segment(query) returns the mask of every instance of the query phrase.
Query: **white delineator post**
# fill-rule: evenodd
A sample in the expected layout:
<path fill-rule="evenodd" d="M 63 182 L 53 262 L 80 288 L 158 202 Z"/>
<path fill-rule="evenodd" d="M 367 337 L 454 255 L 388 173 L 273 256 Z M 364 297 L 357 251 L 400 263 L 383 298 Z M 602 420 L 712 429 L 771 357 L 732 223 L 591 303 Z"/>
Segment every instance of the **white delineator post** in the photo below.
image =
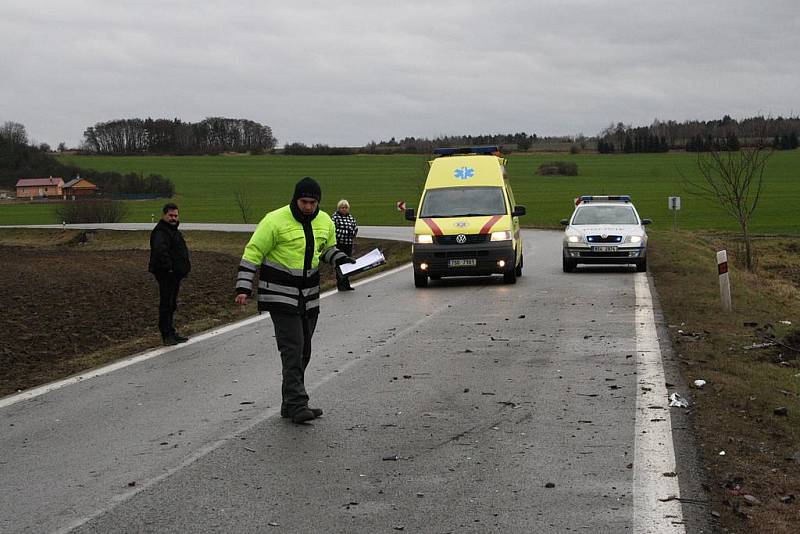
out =
<path fill-rule="evenodd" d="M 717 258 L 720 290 L 722 306 L 725 311 L 730 312 L 732 308 L 731 303 L 730 283 L 729 278 L 727 254 L 726 250 L 717 251 Z"/>

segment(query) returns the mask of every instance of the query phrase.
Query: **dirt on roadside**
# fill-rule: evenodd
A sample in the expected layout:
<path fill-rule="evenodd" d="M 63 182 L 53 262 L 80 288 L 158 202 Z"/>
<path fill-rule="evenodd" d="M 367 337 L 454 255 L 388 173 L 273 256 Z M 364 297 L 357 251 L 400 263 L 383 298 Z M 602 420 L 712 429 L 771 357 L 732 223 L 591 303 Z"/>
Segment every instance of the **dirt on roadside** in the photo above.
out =
<path fill-rule="evenodd" d="M 149 252 L 145 250 L 82 250 L 78 247 L 40 248 L 0 247 L 0 301 L 5 308 L 0 316 L 0 369 L 0 396 L 33 386 L 60 376 L 67 376 L 117 357 L 114 351 L 91 362 L 93 353 L 115 346 L 132 346 L 131 352 L 158 345 L 157 314 L 158 293 L 156 283 L 147 269 Z M 196 252 L 192 255 L 193 269 L 182 285 L 175 325 L 185 333 L 192 333 L 194 324 L 217 316 L 220 323 L 236 311 L 233 296 L 238 258 L 214 252 Z"/>

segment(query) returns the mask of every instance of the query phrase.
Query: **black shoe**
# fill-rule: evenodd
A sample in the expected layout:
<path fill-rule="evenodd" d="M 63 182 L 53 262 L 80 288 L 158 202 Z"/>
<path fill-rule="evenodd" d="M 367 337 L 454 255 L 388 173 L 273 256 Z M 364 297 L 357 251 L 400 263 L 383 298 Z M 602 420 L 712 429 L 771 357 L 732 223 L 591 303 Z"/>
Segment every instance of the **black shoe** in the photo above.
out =
<path fill-rule="evenodd" d="M 162 338 L 162 341 L 163 345 L 168 346 L 174 346 L 178 344 L 179 343 L 178 338 L 177 340 L 175 336 L 169 336 Z"/>
<path fill-rule="evenodd" d="M 347 286 L 340 286 L 342 287 L 337 287 L 338 291 L 342 292 L 349 291 L 353 291 L 354 289 L 353 287 Z"/>
<path fill-rule="evenodd" d="M 307 408 L 311 411 L 315 418 L 321 417 L 323 414 L 323 410 L 320 408 Z M 281 410 L 280 414 L 281 418 L 289 418 L 290 416 L 289 414 Z"/>
<path fill-rule="evenodd" d="M 303 408 L 295 412 L 292 416 L 292 422 L 297 424 L 301 424 L 314 419 L 315 417 L 314 413 L 308 408 Z"/>
<path fill-rule="evenodd" d="M 178 334 L 176 334 L 173 336 L 177 343 L 184 343 L 188 341 L 189 339 L 188 337 L 182 336 Z"/>

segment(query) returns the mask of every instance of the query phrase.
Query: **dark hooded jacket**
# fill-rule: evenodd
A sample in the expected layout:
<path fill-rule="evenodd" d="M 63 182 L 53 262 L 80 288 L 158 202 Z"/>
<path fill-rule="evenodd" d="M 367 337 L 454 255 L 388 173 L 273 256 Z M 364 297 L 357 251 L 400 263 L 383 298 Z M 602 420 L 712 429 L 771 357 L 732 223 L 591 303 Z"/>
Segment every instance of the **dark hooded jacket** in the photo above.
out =
<path fill-rule="evenodd" d="M 178 229 L 178 224 L 173 226 L 162 219 L 157 224 L 151 233 L 150 240 L 150 257 L 148 270 L 157 276 L 171 274 L 178 278 L 183 278 L 189 274 L 191 267 L 189 251 L 182 234 Z"/>

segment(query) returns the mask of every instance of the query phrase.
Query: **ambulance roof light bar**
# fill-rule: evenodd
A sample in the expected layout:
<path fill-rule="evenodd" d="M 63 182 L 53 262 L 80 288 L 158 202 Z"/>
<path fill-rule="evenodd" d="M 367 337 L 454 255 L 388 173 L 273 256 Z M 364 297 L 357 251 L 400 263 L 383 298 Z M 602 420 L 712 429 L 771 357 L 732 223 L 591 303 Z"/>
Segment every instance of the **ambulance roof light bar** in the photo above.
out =
<path fill-rule="evenodd" d="M 616 201 L 630 203 L 632 198 L 628 195 L 604 195 L 600 196 L 596 195 L 583 195 L 578 198 L 576 204 L 579 204 L 583 202 L 589 202 L 596 201 L 594 202 L 605 201 Z"/>
<path fill-rule="evenodd" d="M 488 155 L 499 155 L 500 151 L 498 146 L 475 146 L 471 147 L 447 148 L 440 148 L 434 149 L 433 154 L 440 156 L 465 155 L 467 154 Z"/>

